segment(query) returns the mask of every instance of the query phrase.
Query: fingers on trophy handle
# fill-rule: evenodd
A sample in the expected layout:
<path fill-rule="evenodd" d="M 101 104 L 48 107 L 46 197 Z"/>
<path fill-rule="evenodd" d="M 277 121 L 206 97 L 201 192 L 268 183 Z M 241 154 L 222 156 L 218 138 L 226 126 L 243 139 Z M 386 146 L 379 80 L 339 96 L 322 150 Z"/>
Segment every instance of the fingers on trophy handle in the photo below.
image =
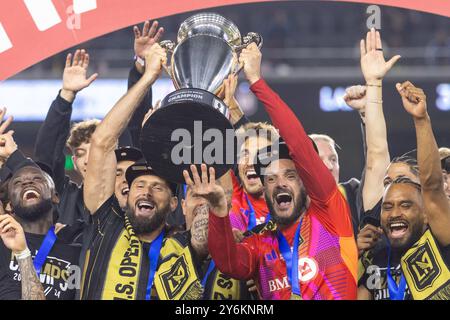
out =
<path fill-rule="evenodd" d="M 242 44 L 235 47 L 235 51 L 238 52 L 242 51 L 245 48 L 252 43 L 255 43 L 258 47 L 260 50 L 263 44 L 263 38 L 260 34 L 253 32 L 248 32 L 247 35 L 242 38 Z"/>
<path fill-rule="evenodd" d="M 170 55 L 172 55 L 175 48 L 175 44 L 173 41 L 169 40 L 163 40 L 165 41 L 161 41 L 159 44 L 162 48 L 166 50 L 166 52 Z M 166 73 L 170 76 L 171 76 L 171 66 L 166 64 L 163 64 L 163 67 Z"/>

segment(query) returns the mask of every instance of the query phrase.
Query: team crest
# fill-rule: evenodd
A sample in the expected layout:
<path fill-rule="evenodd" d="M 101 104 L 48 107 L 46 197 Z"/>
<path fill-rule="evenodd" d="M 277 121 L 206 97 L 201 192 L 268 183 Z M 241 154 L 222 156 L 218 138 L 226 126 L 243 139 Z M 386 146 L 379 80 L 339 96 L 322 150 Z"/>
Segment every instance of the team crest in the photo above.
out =
<path fill-rule="evenodd" d="M 407 270 L 413 279 L 418 291 L 422 291 L 432 286 L 435 279 L 437 279 L 441 271 L 440 267 L 436 260 L 434 253 L 428 241 L 427 241 L 418 246 L 418 247 L 413 254 L 409 256 L 406 260 L 407 266 Z"/>
<path fill-rule="evenodd" d="M 174 299 L 175 296 L 177 296 L 186 284 L 189 279 L 189 274 L 186 261 L 184 256 L 183 256 L 175 262 L 169 270 L 161 274 L 160 278 L 164 286 L 168 299 Z"/>
<path fill-rule="evenodd" d="M 316 261 L 313 258 L 309 257 L 303 257 L 299 259 L 298 266 L 298 276 L 299 280 L 303 283 L 309 282 L 315 278 L 318 272 L 318 265 Z"/>

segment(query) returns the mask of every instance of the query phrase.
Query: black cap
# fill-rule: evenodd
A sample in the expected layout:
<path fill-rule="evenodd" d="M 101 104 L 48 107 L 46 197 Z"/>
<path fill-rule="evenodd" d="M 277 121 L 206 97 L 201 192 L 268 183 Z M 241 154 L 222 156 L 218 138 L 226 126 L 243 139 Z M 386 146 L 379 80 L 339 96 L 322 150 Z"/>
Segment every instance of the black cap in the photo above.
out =
<path fill-rule="evenodd" d="M 275 143 L 265 148 L 259 149 L 256 155 L 254 162 L 254 168 L 256 173 L 259 177 L 263 185 L 264 183 L 264 169 L 268 167 L 271 163 L 271 162 L 276 160 L 287 159 L 292 160 L 291 155 L 290 157 L 289 149 L 285 141 L 280 138 L 279 140 L 275 141 Z M 311 138 L 310 140 L 315 150 L 318 154 L 318 149 L 316 144 Z"/>
<path fill-rule="evenodd" d="M 46 172 L 49 176 L 53 178 L 53 171 L 50 166 L 46 163 L 41 161 L 35 161 L 35 162 L 39 167 L 42 171 Z"/>
<path fill-rule="evenodd" d="M 115 150 L 115 154 L 116 156 L 117 162 L 124 161 L 133 161 L 135 162 L 140 160 L 144 157 L 143 156 L 142 152 L 138 149 L 133 147 L 127 146 L 122 146 Z"/>
<path fill-rule="evenodd" d="M 137 162 L 130 166 L 126 171 L 126 172 L 125 176 L 129 186 L 131 187 L 132 182 L 138 177 L 144 175 L 152 175 L 157 176 L 165 180 L 172 192 L 174 196 L 177 194 L 177 184 L 171 182 L 157 174 L 146 162 Z"/>

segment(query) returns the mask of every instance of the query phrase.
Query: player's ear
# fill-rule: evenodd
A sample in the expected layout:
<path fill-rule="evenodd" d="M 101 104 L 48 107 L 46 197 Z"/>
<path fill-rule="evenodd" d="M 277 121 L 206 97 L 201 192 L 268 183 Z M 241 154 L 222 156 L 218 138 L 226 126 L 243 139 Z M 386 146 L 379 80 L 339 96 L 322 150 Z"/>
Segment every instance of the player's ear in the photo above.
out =
<path fill-rule="evenodd" d="M 172 196 L 174 197 L 171 197 L 170 204 L 171 211 L 173 211 L 177 208 L 178 204 L 178 198 L 176 196 Z"/>

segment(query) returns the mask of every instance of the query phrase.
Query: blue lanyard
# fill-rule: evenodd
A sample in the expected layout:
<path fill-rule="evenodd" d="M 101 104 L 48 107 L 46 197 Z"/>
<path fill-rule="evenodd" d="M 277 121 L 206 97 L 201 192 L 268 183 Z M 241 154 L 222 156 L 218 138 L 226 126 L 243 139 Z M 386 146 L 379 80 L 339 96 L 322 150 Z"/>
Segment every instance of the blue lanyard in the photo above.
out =
<path fill-rule="evenodd" d="M 256 214 L 251 203 L 248 198 L 247 194 L 244 193 L 249 209 L 244 211 L 246 216 L 247 214 L 249 222 L 248 225 L 247 230 L 251 230 L 257 225 L 256 222 Z M 269 212 L 265 219 L 265 222 L 269 221 L 271 217 Z"/>
<path fill-rule="evenodd" d="M 55 227 L 53 226 L 52 226 L 47 233 L 34 259 L 33 264 L 36 271 L 38 278 L 40 275 L 42 266 L 43 266 L 46 260 L 48 255 L 56 241 Z"/>
<path fill-rule="evenodd" d="M 148 254 L 150 267 L 149 276 L 147 285 L 146 296 L 146 300 L 151 300 L 151 289 L 153 285 L 155 275 L 159 258 L 160 252 L 161 249 L 164 236 L 164 231 L 161 231 L 161 232 L 157 238 L 151 243 Z"/>
<path fill-rule="evenodd" d="M 391 246 L 388 242 L 388 260 L 386 274 L 387 272 L 387 281 L 389 293 L 389 296 L 390 300 L 404 300 L 404 297 L 406 289 L 406 280 L 402 272 L 401 277 L 398 287 L 396 282 L 393 278 L 391 274 L 390 263 L 391 250 Z"/>
<path fill-rule="evenodd" d="M 211 273 L 215 268 L 215 264 L 213 260 L 211 258 L 211 260 L 208 267 L 207 271 L 203 279 L 202 280 L 201 284 L 203 288 L 205 288 L 207 280 L 208 280 L 209 276 Z"/>
<path fill-rule="evenodd" d="M 256 225 L 256 215 L 252 205 L 249 200 L 247 194 L 244 193 L 248 206 L 249 209 L 245 211 L 245 213 L 248 217 L 248 225 L 247 230 L 252 230 Z"/>
<path fill-rule="evenodd" d="M 291 289 L 292 293 L 297 295 L 301 297 L 301 293 L 300 288 L 298 276 L 298 253 L 300 233 L 303 217 L 302 217 L 296 230 L 295 235 L 292 252 L 286 239 L 283 235 L 281 231 L 278 231 L 277 237 L 280 251 L 286 263 L 287 273 L 288 280 L 291 285 Z"/>

